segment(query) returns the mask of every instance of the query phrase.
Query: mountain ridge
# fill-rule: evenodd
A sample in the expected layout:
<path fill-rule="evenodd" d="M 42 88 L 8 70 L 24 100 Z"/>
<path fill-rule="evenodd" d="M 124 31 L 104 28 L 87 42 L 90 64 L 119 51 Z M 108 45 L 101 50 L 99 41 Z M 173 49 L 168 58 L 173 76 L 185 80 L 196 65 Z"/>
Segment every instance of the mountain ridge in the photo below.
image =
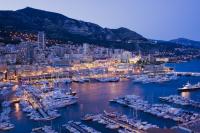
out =
<path fill-rule="evenodd" d="M 169 41 L 177 44 L 179 44 L 187 46 L 191 46 L 200 47 L 200 41 L 197 41 L 185 38 L 176 38 L 178 39 L 173 39 Z"/>
<path fill-rule="evenodd" d="M 28 31 L 28 30 L 36 32 L 37 31 L 45 31 L 50 37 L 54 37 L 50 34 L 58 34 L 62 36 L 59 32 L 63 33 L 61 34 L 66 34 L 77 35 L 90 40 L 97 41 L 109 41 L 113 42 L 120 41 L 124 43 L 129 42 L 135 42 L 139 40 L 142 41 L 146 41 L 148 40 L 141 35 L 135 32 L 123 27 L 116 29 L 114 29 L 104 28 L 96 24 L 88 22 L 85 22 L 81 20 L 76 20 L 65 16 L 61 14 L 32 8 L 28 7 L 26 7 L 26 8 L 14 11 L 0 11 L 0 19 L 4 21 L 0 21 L 0 26 L 6 29 L 12 28 L 18 30 L 24 31 Z M 12 23 L 12 20 L 14 20 L 14 23 Z"/>
<path fill-rule="evenodd" d="M 154 51 L 159 49 L 160 51 L 172 50 L 176 47 L 179 47 L 180 45 L 170 42 L 152 43 L 152 42 L 136 32 L 126 28 L 122 27 L 116 29 L 104 28 L 98 25 L 93 23 L 80 20 L 73 19 L 65 16 L 61 14 L 32 8 L 30 7 L 25 8 L 14 11 L 0 11 L 0 29 L 7 31 L 13 31 L 25 33 L 32 33 L 37 34 L 38 31 L 44 31 L 46 34 L 48 39 L 52 39 L 59 40 L 62 42 L 66 42 L 70 41 L 76 43 L 88 43 L 101 46 L 121 49 L 132 50 L 142 50 L 147 52 L 151 50 Z M 174 45 L 165 45 L 169 43 Z"/>

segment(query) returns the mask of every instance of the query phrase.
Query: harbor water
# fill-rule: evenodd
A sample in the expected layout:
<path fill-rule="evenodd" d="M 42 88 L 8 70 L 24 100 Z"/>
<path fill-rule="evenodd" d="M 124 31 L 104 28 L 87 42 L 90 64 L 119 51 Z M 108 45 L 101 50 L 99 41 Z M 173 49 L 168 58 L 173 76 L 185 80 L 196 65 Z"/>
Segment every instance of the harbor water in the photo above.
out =
<path fill-rule="evenodd" d="M 12 108 L 11 121 L 14 125 L 15 123 L 15 128 L 5 132 L 12 133 L 26 133 L 31 132 L 31 129 L 37 127 L 44 125 L 52 125 L 54 129 L 59 132 L 64 132 L 61 125 L 65 123 L 70 120 L 80 121 L 83 116 L 87 114 L 95 114 L 102 113 L 104 110 L 109 111 L 115 111 L 123 113 L 127 115 L 131 118 L 132 117 L 137 117 L 137 118 L 150 123 L 155 124 L 161 127 L 171 127 L 176 125 L 177 123 L 173 121 L 155 117 L 155 116 L 135 110 L 113 103 L 109 103 L 109 100 L 121 96 L 132 94 L 140 96 L 142 99 L 146 100 L 150 103 L 161 103 L 158 98 L 161 96 L 167 96 L 177 94 L 175 95 L 180 95 L 184 97 L 187 97 L 200 102 L 200 90 L 195 91 L 191 92 L 185 92 L 179 93 L 176 89 L 181 87 L 189 81 L 194 84 L 200 81 L 200 77 L 190 77 L 192 76 L 184 77 L 184 76 L 177 79 L 178 80 L 173 80 L 168 82 L 160 83 L 149 83 L 145 84 L 139 83 L 134 83 L 130 80 L 122 81 L 114 83 L 73 83 L 70 85 L 77 93 L 78 98 L 78 103 L 59 109 L 62 116 L 54 120 L 47 122 L 39 122 L 31 120 L 22 111 L 19 103 L 12 104 Z M 175 68 L 176 71 L 183 72 L 200 72 L 200 60 L 195 60 L 176 64 L 174 63 L 165 65 Z M 86 122 L 84 123 L 102 132 L 115 132 L 105 128 L 105 126 L 92 122 Z M 200 113 L 200 110 L 195 108 L 183 107 L 175 105 L 171 105 L 178 107 L 183 108 L 187 110 L 191 110 Z"/>

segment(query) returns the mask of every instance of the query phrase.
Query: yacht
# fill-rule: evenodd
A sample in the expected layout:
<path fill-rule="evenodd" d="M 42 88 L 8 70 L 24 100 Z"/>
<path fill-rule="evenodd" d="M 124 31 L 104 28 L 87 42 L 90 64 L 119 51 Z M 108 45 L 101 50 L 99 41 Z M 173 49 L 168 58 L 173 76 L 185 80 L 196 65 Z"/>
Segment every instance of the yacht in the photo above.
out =
<path fill-rule="evenodd" d="M 188 83 L 181 88 L 178 88 L 178 91 L 190 91 L 198 89 L 200 89 L 200 82 L 198 82 L 198 83 L 193 85 L 188 82 Z"/>
<path fill-rule="evenodd" d="M 86 114 L 82 119 L 84 121 L 89 121 L 93 119 L 93 115 L 90 114 Z"/>
<path fill-rule="evenodd" d="M 121 79 L 118 77 L 106 77 L 104 78 L 98 78 L 97 81 L 102 82 L 117 82 Z"/>
<path fill-rule="evenodd" d="M 42 101 L 42 105 L 48 108 L 57 108 L 67 106 L 67 105 L 71 105 L 77 103 L 77 101 L 78 97 L 74 95 L 77 93 L 74 92 L 64 93 L 60 90 L 54 90 L 54 91 L 46 93 L 43 97 Z"/>
<path fill-rule="evenodd" d="M 73 91 L 72 88 L 69 88 L 69 92 L 67 93 L 66 94 L 74 96 L 77 94 L 76 91 Z"/>
<path fill-rule="evenodd" d="M 74 78 L 72 79 L 74 83 L 75 82 L 82 83 L 89 82 L 91 80 L 87 78 L 83 78 L 79 77 L 81 78 Z"/>

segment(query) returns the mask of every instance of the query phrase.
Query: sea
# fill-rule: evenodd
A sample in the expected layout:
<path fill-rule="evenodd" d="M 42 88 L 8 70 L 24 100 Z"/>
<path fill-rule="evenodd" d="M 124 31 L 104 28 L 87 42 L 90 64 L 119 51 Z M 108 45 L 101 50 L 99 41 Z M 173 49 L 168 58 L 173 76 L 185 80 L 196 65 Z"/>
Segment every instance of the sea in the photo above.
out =
<path fill-rule="evenodd" d="M 110 103 L 109 100 L 118 97 L 132 94 L 137 95 L 151 103 L 161 103 L 158 98 L 161 96 L 168 96 L 173 94 L 179 95 L 190 98 L 197 101 L 200 101 L 200 91 L 186 92 L 179 93 L 176 89 L 181 87 L 189 81 L 190 83 L 194 84 L 200 81 L 200 77 L 193 77 L 188 76 L 186 77 L 182 76 L 177 79 L 168 82 L 160 83 L 151 83 L 145 84 L 139 83 L 135 83 L 130 80 L 122 81 L 114 83 L 73 83 L 69 86 L 77 92 L 78 99 L 78 103 L 59 109 L 62 116 L 54 120 L 47 122 L 39 122 L 31 120 L 23 112 L 18 102 L 12 105 L 11 121 L 15 126 L 15 128 L 8 131 L 3 131 L 10 133 L 30 133 L 33 128 L 40 127 L 44 125 L 51 125 L 57 132 L 62 133 L 66 133 L 66 130 L 61 126 L 71 120 L 77 121 L 81 121 L 82 117 L 87 114 L 94 114 L 103 113 L 104 110 L 108 111 L 113 111 L 125 114 L 130 118 L 136 118 L 140 120 L 155 124 L 162 128 L 169 128 L 177 125 L 177 123 L 171 120 L 159 118 L 152 115 L 135 110 L 119 105 L 115 103 Z M 200 60 L 193 60 L 187 62 L 177 63 L 173 63 L 165 64 L 166 66 L 174 68 L 177 72 L 200 72 Z M 118 131 L 106 129 L 104 125 L 99 124 L 95 122 L 83 122 L 83 123 L 96 129 L 104 133 L 113 133 Z M 200 113 L 200 109 L 189 107 L 184 107 L 176 105 L 170 105 L 172 106 Z"/>

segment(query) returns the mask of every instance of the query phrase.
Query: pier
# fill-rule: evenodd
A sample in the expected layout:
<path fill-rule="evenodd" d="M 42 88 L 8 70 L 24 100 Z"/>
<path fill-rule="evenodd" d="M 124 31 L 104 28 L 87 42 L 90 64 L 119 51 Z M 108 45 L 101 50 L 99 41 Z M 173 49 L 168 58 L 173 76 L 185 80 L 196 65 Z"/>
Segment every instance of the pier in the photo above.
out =
<path fill-rule="evenodd" d="M 122 128 L 127 129 L 131 131 L 131 132 L 138 133 L 144 133 L 144 131 L 139 130 L 128 124 L 122 121 L 120 121 L 114 118 L 110 117 L 106 115 L 102 115 L 102 117 L 100 117 L 106 121 L 117 124 L 118 125 L 121 127 L 124 127 Z"/>
<path fill-rule="evenodd" d="M 118 99 L 111 100 L 111 102 L 115 102 L 119 104 L 124 105 L 137 110 L 143 111 L 143 112 L 151 114 L 155 116 L 167 119 L 175 120 L 174 121 L 183 123 L 188 122 L 192 120 L 199 119 L 200 117 L 200 115 L 196 113 L 191 112 L 186 110 L 184 110 L 180 108 L 175 108 L 170 106 L 166 104 L 150 104 L 146 101 L 142 100 L 139 96 L 133 95 L 127 95 L 127 96 L 120 98 L 116 98 Z M 174 111 L 169 111 L 172 110 Z"/>
<path fill-rule="evenodd" d="M 80 122 L 69 121 L 67 124 L 63 125 L 66 129 L 73 133 L 77 133 L 75 132 L 82 133 L 102 133 L 90 127 L 85 125 Z"/>
<path fill-rule="evenodd" d="M 109 113 L 105 111 L 104 112 L 103 114 L 91 115 L 87 115 L 82 119 L 86 121 L 93 120 L 91 121 L 96 121 L 101 124 L 105 124 L 106 126 L 106 128 L 122 130 L 126 130 L 135 133 L 144 133 L 150 128 L 158 128 L 158 126 L 150 124 L 150 123 L 140 121 L 140 120 L 135 119 L 131 119 L 126 116 L 127 115 L 120 114 L 116 112 Z"/>
<path fill-rule="evenodd" d="M 76 129 L 81 133 L 90 133 L 86 131 L 88 130 L 85 130 L 85 129 L 81 127 L 77 124 L 73 122 L 70 122 L 69 125 Z"/>
<path fill-rule="evenodd" d="M 198 72 L 174 72 L 175 75 L 180 76 L 200 76 L 200 73 Z"/>

